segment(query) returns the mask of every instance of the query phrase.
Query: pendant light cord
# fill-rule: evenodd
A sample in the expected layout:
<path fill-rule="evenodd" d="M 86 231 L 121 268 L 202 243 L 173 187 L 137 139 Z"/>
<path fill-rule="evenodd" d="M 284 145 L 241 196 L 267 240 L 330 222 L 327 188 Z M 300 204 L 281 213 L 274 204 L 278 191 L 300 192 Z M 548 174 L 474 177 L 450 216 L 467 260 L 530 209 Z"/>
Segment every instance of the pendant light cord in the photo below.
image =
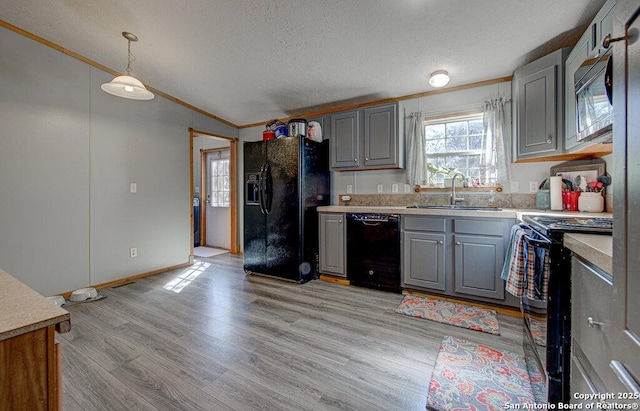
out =
<path fill-rule="evenodd" d="M 130 76 L 131 76 L 131 72 L 132 70 L 130 66 L 132 60 L 131 45 L 131 40 L 128 40 L 128 63 L 126 69 L 127 75 Z M 135 57 L 134 58 L 135 60 Z"/>

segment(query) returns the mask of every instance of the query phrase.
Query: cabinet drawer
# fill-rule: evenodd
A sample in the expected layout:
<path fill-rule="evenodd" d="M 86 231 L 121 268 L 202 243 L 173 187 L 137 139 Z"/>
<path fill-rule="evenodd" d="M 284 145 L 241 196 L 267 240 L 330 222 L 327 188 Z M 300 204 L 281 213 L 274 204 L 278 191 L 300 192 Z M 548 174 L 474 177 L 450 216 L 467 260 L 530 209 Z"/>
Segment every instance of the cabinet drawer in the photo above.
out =
<path fill-rule="evenodd" d="M 612 326 L 611 319 L 611 308 L 614 304 L 614 298 L 612 283 L 609 275 L 585 262 L 581 258 L 573 257 L 572 262 L 572 337 L 574 341 L 574 346 L 578 345 L 584 353 L 584 358 L 588 359 L 594 369 L 606 374 L 609 369 L 609 363 L 613 354 L 612 350 L 613 342 L 616 333 Z M 605 380 L 605 375 L 600 376 Z"/>
<path fill-rule="evenodd" d="M 490 221 L 484 220 L 456 219 L 454 219 L 454 233 L 460 233 L 473 234 L 503 236 L 503 225 L 501 220 Z"/>
<path fill-rule="evenodd" d="M 404 225 L 404 229 L 407 230 L 427 231 L 436 232 L 445 232 L 446 228 L 446 219 L 442 218 L 423 217 L 409 216 L 403 216 L 402 220 Z"/>

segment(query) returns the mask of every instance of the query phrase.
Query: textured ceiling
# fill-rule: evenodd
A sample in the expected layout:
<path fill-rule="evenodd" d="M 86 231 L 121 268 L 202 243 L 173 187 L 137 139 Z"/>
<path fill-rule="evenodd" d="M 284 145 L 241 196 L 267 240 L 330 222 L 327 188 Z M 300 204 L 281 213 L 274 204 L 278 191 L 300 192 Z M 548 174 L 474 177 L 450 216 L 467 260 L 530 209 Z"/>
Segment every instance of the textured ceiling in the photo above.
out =
<path fill-rule="evenodd" d="M 451 76 L 449 87 L 511 75 L 515 68 L 536 56 L 536 51 L 550 51 L 578 34 L 603 4 L 604 0 L 328 0 L 98 0 L 1 0 L 0 19 L 119 72 L 124 72 L 126 65 L 126 42 L 119 33 L 126 30 L 136 34 L 140 40 L 132 45 L 134 75 L 146 84 L 238 125 L 243 125 L 326 109 L 429 91 L 428 73 L 440 69 L 448 70 Z"/>

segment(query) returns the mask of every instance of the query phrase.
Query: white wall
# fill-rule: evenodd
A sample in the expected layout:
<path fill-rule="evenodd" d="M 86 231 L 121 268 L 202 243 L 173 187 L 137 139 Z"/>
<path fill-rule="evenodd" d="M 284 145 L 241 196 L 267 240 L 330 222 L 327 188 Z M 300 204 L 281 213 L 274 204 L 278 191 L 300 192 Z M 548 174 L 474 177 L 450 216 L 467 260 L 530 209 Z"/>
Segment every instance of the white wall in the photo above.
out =
<path fill-rule="evenodd" d="M 111 75 L 4 28 L 0 28 L 0 196 L 0 267 L 45 296 L 107 282 L 187 262 L 189 257 L 190 219 L 191 204 L 189 181 L 189 127 L 228 137 L 236 137 L 238 130 L 161 97 L 146 102 L 125 100 L 100 91 L 100 84 L 111 80 Z M 129 258 L 129 247 L 138 248 L 138 258 Z M 129 193 L 129 182 L 137 182 L 137 194 Z"/>

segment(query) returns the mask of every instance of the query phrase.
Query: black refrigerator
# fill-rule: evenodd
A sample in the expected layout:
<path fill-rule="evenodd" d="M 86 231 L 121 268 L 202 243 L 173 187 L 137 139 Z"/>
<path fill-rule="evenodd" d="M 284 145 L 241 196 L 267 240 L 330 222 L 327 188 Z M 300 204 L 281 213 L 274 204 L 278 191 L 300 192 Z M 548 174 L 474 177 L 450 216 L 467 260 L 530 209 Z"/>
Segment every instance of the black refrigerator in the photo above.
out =
<path fill-rule="evenodd" d="M 330 181 L 328 151 L 328 139 L 320 143 L 299 136 L 244 143 L 244 188 L 244 268 L 246 272 L 267 275 L 302 282 L 318 277 L 318 206 L 330 204 Z"/>

